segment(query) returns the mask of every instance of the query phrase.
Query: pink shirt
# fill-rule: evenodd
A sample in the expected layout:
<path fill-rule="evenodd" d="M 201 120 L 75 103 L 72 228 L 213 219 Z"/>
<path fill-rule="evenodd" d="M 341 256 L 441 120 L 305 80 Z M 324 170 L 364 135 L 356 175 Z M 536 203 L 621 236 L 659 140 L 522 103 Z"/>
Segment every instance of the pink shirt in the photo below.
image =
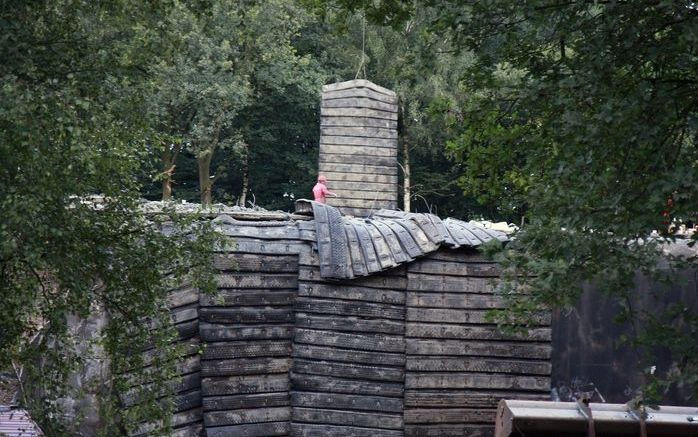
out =
<path fill-rule="evenodd" d="M 321 203 L 325 203 L 326 195 L 331 193 L 328 189 L 324 183 L 318 182 L 313 188 L 312 190 L 314 195 L 314 200 Z"/>

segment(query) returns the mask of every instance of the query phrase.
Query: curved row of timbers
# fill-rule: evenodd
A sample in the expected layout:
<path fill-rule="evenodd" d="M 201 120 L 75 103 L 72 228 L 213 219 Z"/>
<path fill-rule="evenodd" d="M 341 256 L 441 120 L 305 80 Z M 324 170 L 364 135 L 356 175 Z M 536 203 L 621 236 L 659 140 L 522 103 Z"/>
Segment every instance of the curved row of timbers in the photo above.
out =
<path fill-rule="evenodd" d="M 211 296 L 185 286 L 171 292 L 169 304 L 187 354 L 182 360 L 174 420 L 175 436 L 363 436 L 367 437 L 492 435 L 497 402 L 501 399 L 546 399 L 549 393 L 551 344 L 550 317 L 542 317 L 526 337 L 505 336 L 485 320 L 486 310 L 503 306 L 494 290 L 499 267 L 472 248 L 453 250 L 443 248 L 410 263 L 364 278 L 338 281 L 321 278 L 313 223 L 309 222 L 238 222 L 223 229 L 231 237 L 230 245 L 214 254 L 219 290 Z M 134 403 L 125 397 L 125 405 Z"/>

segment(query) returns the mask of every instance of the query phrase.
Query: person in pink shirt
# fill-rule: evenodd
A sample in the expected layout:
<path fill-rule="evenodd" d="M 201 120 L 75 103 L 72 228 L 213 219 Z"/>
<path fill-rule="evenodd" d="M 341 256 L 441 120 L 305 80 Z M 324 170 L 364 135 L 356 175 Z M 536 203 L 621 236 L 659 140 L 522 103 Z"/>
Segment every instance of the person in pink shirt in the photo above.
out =
<path fill-rule="evenodd" d="M 314 196 L 314 201 L 321 203 L 326 203 L 326 196 L 338 197 L 337 195 L 329 190 L 326 185 L 327 179 L 323 174 L 318 176 L 317 184 L 312 189 Z"/>

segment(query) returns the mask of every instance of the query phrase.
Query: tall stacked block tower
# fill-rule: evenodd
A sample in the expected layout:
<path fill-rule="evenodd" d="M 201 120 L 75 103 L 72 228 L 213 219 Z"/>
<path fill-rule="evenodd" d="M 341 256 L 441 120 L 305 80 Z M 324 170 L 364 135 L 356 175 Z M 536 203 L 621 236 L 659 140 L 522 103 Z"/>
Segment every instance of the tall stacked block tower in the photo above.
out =
<path fill-rule="evenodd" d="M 327 176 L 329 189 L 337 194 L 338 198 L 328 198 L 328 204 L 339 208 L 342 213 L 362 217 L 369 216 L 373 210 L 382 209 L 397 209 L 397 96 L 394 92 L 363 79 L 358 79 L 324 86 L 322 92 L 319 172 Z"/>

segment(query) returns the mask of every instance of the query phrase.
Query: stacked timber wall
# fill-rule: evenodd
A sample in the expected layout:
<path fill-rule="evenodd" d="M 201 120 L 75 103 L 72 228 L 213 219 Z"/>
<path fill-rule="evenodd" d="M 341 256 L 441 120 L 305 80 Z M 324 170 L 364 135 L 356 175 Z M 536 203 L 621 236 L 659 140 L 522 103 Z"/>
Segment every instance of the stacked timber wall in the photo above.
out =
<path fill-rule="evenodd" d="M 397 206 L 397 97 L 394 92 L 365 80 L 354 80 L 323 86 L 322 93 L 319 171 L 328 177 L 330 190 L 338 194 L 338 198 L 328 198 L 328 204 L 338 207 L 345 214 L 357 216 L 368 216 L 372 210 L 383 208 L 394 210 Z"/>
<path fill-rule="evenodd" d="M 503 301 L 494 293 L 496 279 L 499 274 L 498 266 L 472 249 L 462 252 L 438 251 L 408 265 L 406 301 L 406 356 L 404 428 L 405 436 L 485 436 L 491 433 L 499 399 L 547 399 L 549 395 L 551 336 L 549 317 L 542 317 L 526 337 L 504 335 L 486 320 L 485 313 L 490 309 L 503 307 Z"/>
<path fill-rule="evenodd" d="M 183 377 L 175 420 L 178 436 L 363 436 L 367 437 L 492 435 L 495 407 L 500 398 L 547 399 L 549 384 L 550 331 L 548 318 L 543 318 L 528 338 L 505 336 L 484 319 L 485 310 L 502 306 L 494 291 L 498 266 L 480 256 L 474 249 L 442 250 L 427 237 L 436 238 L 433 221 L 402 219 L 392 222 L 387 218 L 363 221 L 342 217 L 350 249 L 333 253 L 345 257 L 355 273 L 373 264 L 384 268 L 369 276 L 352 279 L 330 280 L 320 274 L 327 266 L 318 253 L 330 237 L 320 221 L 243 222 L 220 216 L 214 221 L 219 232 L 232 238 L 229 245 L 217 251 L 218 291 L 212 295 L 199 295 L 187 287 L 172 294 L 171 305 L 182 339 L 190 349 L 181 366 Z M 414 261 L 399 260 L 391 238 L 378 238 L 391 227 L 403 229 L 433 252 Z M 372 238 L 361 238 L 350 231 L 360 224 Z"/>

